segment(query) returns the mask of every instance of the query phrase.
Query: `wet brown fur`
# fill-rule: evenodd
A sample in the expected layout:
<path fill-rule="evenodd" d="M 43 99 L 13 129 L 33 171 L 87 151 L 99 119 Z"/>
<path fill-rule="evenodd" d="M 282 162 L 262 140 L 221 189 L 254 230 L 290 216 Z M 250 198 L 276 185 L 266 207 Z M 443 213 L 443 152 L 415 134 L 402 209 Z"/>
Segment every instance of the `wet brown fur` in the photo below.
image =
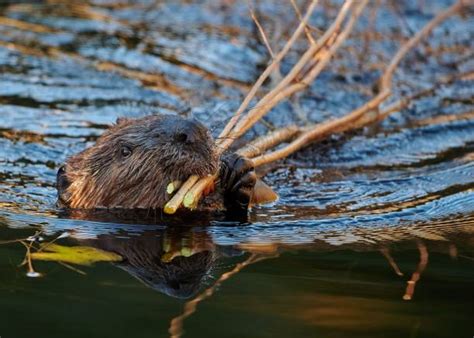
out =
<path fill-rule="evenodd" d="M 162 208 L 169 198 L 166 192 L 167 185 L 173 180 L 183 180 L 194 173 L 201 176 L 215 173 L 218 169 L 218 158 L 213 140 L 207 128 L 198 122 L 173 115 L 154 115 L 136 119 L 121 119 L 101 136 L 94 145 L 68 159 L 64 167 L 64 180 L 68 185 L 62 192 L 58 182 L 59 204 L 66 207 L 87 209 L 96 208 L 114 208 L 139 209 Z M 131 149 L 131 154 L 127 157 L 123 157 L 122 148 Z M 183 134 L 188 135 L 187 142 L 183 142 Z"/>

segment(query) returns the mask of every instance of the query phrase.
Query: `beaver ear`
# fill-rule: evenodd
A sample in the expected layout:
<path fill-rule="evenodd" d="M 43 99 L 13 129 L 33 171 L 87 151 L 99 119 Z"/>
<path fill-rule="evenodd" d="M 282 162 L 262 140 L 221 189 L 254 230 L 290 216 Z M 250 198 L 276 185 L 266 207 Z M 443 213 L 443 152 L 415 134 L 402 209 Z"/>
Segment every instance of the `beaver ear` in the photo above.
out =
<path fill-rule="evenodd" d="M 129 121 L 130 121 L 130 119 L 125 117 L 119 117 L 116 119 L 116 123 L 114 124 L 119 125 L 121 125 L 119 124 L 125 123 Z"/>
<path fill-rule="evenodd" d="M 56 186 L 58 194 L 58 200 L 57 202 L 58 206 L 63 207 L 67 206 L 67 201 L 68 201 L 70 197 L 70 193 L 67 191 L 71 183 L 67 177 L 66 173 L 65 164 L 58 169 L 57 176 Z"/>

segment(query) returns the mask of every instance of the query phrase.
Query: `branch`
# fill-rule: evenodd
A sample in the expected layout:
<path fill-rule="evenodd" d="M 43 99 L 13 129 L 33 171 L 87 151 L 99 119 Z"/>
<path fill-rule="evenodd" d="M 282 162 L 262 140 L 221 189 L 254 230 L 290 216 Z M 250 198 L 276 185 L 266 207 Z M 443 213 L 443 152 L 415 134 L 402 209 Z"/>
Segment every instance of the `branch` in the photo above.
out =
<path fill-rule="evenodd" d="M 191 175 L 193 176 L 189 177 L 187 181 L 182 184 L 180 188 L 170 201 L 166 204 L 164 208 L 164 212 L 168 214 L 174 214 L 181 204 L 184 198 L 187 191 L 198 181 L 199 177 L 196 175 Z"/>
<path fill-rule="evenodd" d="M 434 18 L 421 30 L 404 44 L 401 47 L 392 59 L 389 65 L 383 74 L 380 80 L 380 92 L 375 97 L 365 104 L 343 117 L 318 124 L 311 129 L 303 133 L 285 147 L 275 151 L 260 156 L 254 159 L 254 164 L 257 166 L 272 162 L 288 156 L 313 142 L 333 133 L 346 131 L 355 127 L 360 128 L 362 125 L 356 121 L 373 111 L 392 94 L 392 81 L 393 75 L 402 58 L 434 29 L 438 25 L 454 14 L 459 12 L 463 5 L 463 1 L 459 0 L 453 5 L 439 14 Z M 376 120 L 379 114 L 368 115 L 367 122 Z"/>
<path fill-rule="evenodd" d="M 367 4 L 367 0 L 359 3 L 352 10 L 352 14 L 342 30 L 341 26 L 354 4 L 353 0 L 346 0 L 341 8 L 335 21 L 320 39 L 315 43 L 310 45 L 307 50 L 280 83 L 260 100 L 256 106 L 242 117 L 242 113 L 263 82 L 262 78 L 270 74 L 277 58 L 273 62 L 262 75 L 252 89 L 237 112 L 221 134 L 224 138 L 218 143 L 221 153 L 229 147 L 233 140 L 241 136 L 264 116 L 269 111 L 280 102 L 295 93 L 302 90 L 311 84 L 327 64 L 342 43 L 346 39 L 364 8 Z M 296 138 L 286 146 L 274 151 L 253 158 L 255 166 L 266 164 L 284 158 L 308 145 L 331 134 L 359 128 L 371 122 L 379 121 L 407 103 L 402 102 L 390 107 L 380 114 L 379 107 L 386 99 L 392 95 L 392 79 L 395 71 L 404 57 L 438 25 L 454 14 L 458 13 L 466 4 L 474 2 L 458 0 L 455 4 L 435 17 L 411 38 L 401 46 L 390 62 L 379 81 L 380 85 L 379 93 L 368 102 L 343 117 L 321 123 L 309 128 L 304 128 Z M 205 189 L 218 177 L 215 175 L 199 180 L 185 196 L 185 206 L 194 208 Z M 293 135 L 280 135 L 274 138 L 270 137 L 261 151 L 252 151 L 248 148 L 242 150 L 242 154 L 255 156 L 272 147 L 293 137 L 299 131 L 295 131 Z M 311 7 L 315 2 L 313 1 L 298 29 L 303 30 L 307 22 Z"/>
<path fill-rule="evenodd" d="M 299 126 L 294 125 L 290 125 L 290 126 L 275 130 L 268 134 L 262 136 L 249 143 L 244 147 L 238 150 L 238 154 L 245 157 L 252 158 L 259 155 L 268 149 L 272 148 L 283 142 L 287 141 L 297 134 L 300 130 Z"/>

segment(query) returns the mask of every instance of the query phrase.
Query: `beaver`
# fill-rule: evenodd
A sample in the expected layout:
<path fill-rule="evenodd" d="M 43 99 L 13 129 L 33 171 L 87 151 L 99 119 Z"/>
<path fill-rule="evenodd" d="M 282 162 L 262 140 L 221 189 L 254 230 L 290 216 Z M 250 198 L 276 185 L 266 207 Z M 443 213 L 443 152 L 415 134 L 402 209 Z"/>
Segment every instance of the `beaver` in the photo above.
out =
<path fill-rule="evenodd" d="M 166 192 L 167 184 L 177 180 L 184 181 L 191 175 L 205 176 L 219 172 L 219 178 L 214 191 L 200 203 L 200 209 L 225 210 L 245 213 L 248 207 L 256 181 L 256 174 L 251 160 L 230 152 L 218 156 L 217 148 L 209 130 L 201 123 L 193 119 L 187 119 L 176 115 L 156 114 L 136 119 L 121 118 L 98 138 L 94 145 L 71 157 L 58 169 L 57 176 L 58 206 L 62 208 L 85 209 L 162 209 L 170 197 Z"/>

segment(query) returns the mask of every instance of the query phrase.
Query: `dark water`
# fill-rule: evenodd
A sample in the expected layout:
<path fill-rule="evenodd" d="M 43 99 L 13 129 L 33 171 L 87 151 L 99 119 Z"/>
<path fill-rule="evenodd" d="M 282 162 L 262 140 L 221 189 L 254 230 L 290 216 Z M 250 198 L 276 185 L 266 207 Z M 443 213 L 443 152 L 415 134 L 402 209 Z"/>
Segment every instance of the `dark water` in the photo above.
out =
<path fill-rule="evenodd" d="M 473 54 L 474 22 L 471 11 L 449 20 L 434 31 L 428 42 L 407 57 L 395 77 L 396 98 L 431 87 L 436 78 L 464 73 L 457 81 L 437 88 L 377 126 L 324 141 L 269 169 L 264 180 L 278 191 L 281 200 L 272 205 L 253 208 L 246 223 L 230 222 L 217 215 L 200 215 L 188 220 L 158 216 L 144 220 L 131 215 L 65 213 L 55 207 L 55 174 L 68 156 L 91 144 L 119 116 L 136 117 L 158 112 L 197 117 L 218 134 L 266 63 L 269 56 L 249 16 L 246 1 L 122 1 L 94 0 L 86 2 L 36 1 L 0 3 L 0 310 L 0 337 L 160 337 L 165 336 L 212 337 L 472 337 L 474 333 L 474 175 Z M 373 85 L 398 45 L 451 2 L 443 1 L 382 3 L 381 7 L 369 6 L 356 31 L 309 91 L 277 107 L 251 134 L 264 133 L 268 127 L 293 122 L 303 124 L 346 114 L 372 96 Z M 295 16 L 288 2 L 260 1 L 256 8 L 275 51 L 294 26 Z M 339 7 L 325 2 L 314 16 L 312 25 L 320 29 L 327 27 Z M 32 268 L 22 263 L 28 248 L 33 252 Z M 294 55 L 280 67 L 283 74 L 294 61 Z M 367 39 L 367 30 L 376 31 L 379 37 Z"/>

